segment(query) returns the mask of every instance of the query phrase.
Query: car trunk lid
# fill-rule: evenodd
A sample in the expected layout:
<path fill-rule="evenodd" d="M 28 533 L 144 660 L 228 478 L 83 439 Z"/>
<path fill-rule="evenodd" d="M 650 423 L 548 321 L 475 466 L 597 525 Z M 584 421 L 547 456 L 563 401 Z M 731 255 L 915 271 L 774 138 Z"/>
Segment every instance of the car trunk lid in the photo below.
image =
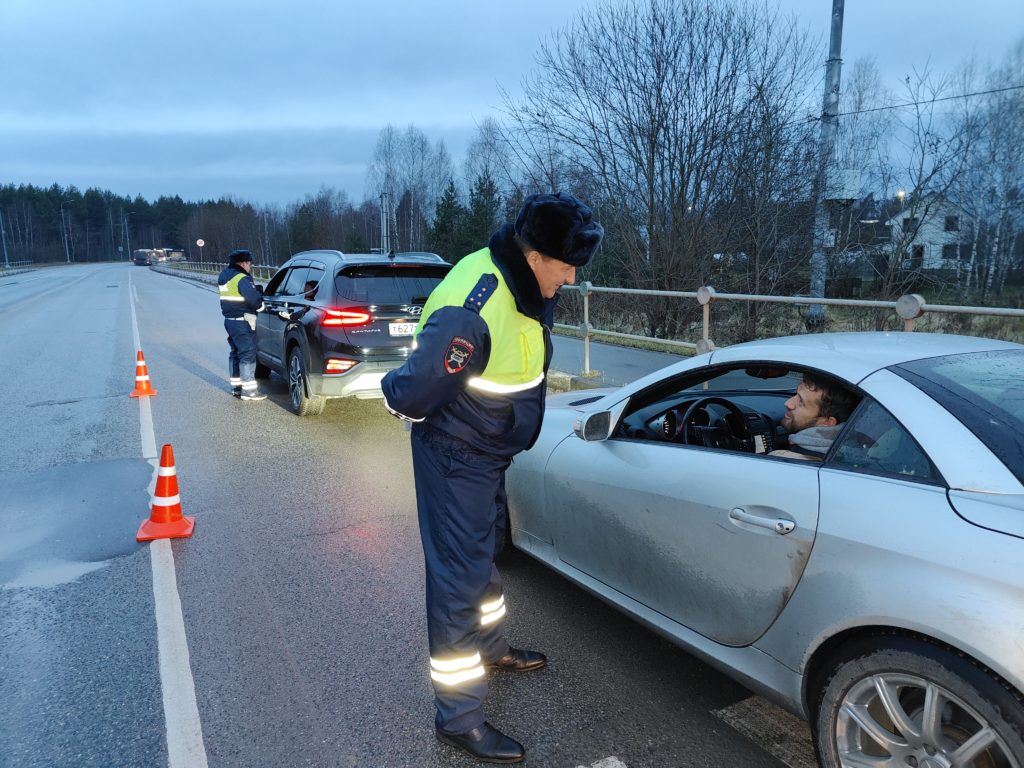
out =
<path fill-rule="evenodd" d="M 960 490 L 949 490 L 949 501 L 959 516 L 971 523 L 984 528 L 1018 537 L 1024 539 L 1024 494 L 999 494 Z"/>

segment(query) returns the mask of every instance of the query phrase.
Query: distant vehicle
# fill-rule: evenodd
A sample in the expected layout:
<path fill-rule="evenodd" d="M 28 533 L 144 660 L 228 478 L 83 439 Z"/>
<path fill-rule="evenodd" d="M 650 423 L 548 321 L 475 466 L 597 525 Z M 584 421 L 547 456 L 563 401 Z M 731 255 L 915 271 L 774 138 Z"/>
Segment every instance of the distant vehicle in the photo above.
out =
<path fill-rule="evenodd" d="M 412 337 L 428 296 L 452 267 L 440 257 L 430 253 L 368 254 L 345 254 L 330 249 L 295 253 L 267 283 L 263 298 L 267 311 L 257 315 L 257 377 L 265 378 L 273 371 L 287 380 L 293 410 L 300 416 L 320 415 L 327 399 L 349 397 L 366 398 L 381 397 L 380 381 L 386 373 L 404 363 L 412 348 Z"/>
<path fill-rule="evenodd" d="M 621 388 L 552 395 L 537 443 L 513 462 L 506 477 L 510 531 L 515 546 L 743 683 L 809 719 L 820 763 L 823 767 L 1021 768 L 1024 757 L 1024 346 L 995 340 L 925 333 L 819 334 L 734 345 L 672 365 Z M 788 436 L 779 423 L 804 374 L 829 377 L 861 399 L 821 462 L 762 455 L 784 446 Z"/>
<path fill-rule="evenodd" d="M 148 266 L 154 263 L 162 263 L 172 261 L 183 261 L 185 257 L 183 251 L 174 249 L 164 248 L 152 248 L 150 249 L 138 249 L 134 251 L 132 259 L 134 264 L 139 265 Z"/>

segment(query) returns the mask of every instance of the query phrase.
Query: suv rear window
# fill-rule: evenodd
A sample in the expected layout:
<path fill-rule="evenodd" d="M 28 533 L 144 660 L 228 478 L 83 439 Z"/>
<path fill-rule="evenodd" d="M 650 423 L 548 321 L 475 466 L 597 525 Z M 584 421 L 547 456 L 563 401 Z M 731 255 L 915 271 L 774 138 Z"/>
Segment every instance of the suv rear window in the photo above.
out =
<path fill-rule="evenodd" d="M 335 281 L 337 291 L 340 297 L 356 302 L 379 304 L 395 304 L 424 303 L 431 292 L 438 285 L 448 272 L 448 266 L 412 266 L 369 265 L 346 268 L 337 275 Z"/>
<path fill-rule="evenodd" d="M 1024 483 L 1024 350 L 1001 350 L 989 352 L 972 353 L 931 358 L 893 366 L 892 370 L 918 387 L 943 406 L 981 440 L 1020 481 Z"/>

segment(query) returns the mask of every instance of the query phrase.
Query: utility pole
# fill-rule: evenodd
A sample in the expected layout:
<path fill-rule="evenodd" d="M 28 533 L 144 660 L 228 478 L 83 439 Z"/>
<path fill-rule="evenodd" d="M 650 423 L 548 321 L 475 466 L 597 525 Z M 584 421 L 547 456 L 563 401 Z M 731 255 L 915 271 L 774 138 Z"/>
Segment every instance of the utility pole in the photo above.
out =
<path fill-rule="evenodd" d="M 381 236 L 381 253 L 385 255 L 390 252 L 391 248 L 390 241 L 390 224 L 391 220 L 389 196 L 385 191 L 380 194 Z"/>
<path fill-rule="evenodd" d="M 63 207 L 65 203 L 70 201 L 70 199 L 61 201 L 60 206 L 60 214 L 62 233 L 64 246 L 66 257 L 66 262 L 70 264 L 70 254 L 68 244 L 68 238 L 67 227 L 65 222 L 64 209 Z"/>
<path fill-rule="evenodd" d="M 126 248 L 129 260 L 132 260 L 132 253 L 130 245 L 130 238 L 128 224 L 128 217 L 134 214 L 134 211 L 130 212 L 122 212 L 124 234 L 126 242 Z"/>
<path fill-rule="evenodd" d="M 824 297 L 827 268 L 826 249 L 834 246 L 834 236 L 830 230 L 831 204 L 828 198 L 830 171 L 833 164 L 835 142 L 837 133 L 841 74 L 841 49 L 844 7 L 844 0 L 833 0 L 829 55 L 826 67 L 825 87 L 819 137 L 819 162 L 814 184 L 815 211 L 813 237 L 813 251 L 810 263 L 810 296 L 818 298 Z M 811 305 L 804 321 L 810 327 L 820 326 L 824 320 L 824 305 Z"/>

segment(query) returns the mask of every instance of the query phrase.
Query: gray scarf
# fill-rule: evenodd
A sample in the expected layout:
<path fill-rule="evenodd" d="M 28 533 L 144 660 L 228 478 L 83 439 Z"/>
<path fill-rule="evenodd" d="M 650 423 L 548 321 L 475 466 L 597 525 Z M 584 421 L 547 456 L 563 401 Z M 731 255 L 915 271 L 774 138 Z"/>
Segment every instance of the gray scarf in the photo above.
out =
<path fill-rule="evenodd" d="M 804 429 L 789 436 L 789 443 L 815 454 L 824 455 L 829 449 L 844 425 L 838 424 L 833 426 L 817 426 Z"/>

